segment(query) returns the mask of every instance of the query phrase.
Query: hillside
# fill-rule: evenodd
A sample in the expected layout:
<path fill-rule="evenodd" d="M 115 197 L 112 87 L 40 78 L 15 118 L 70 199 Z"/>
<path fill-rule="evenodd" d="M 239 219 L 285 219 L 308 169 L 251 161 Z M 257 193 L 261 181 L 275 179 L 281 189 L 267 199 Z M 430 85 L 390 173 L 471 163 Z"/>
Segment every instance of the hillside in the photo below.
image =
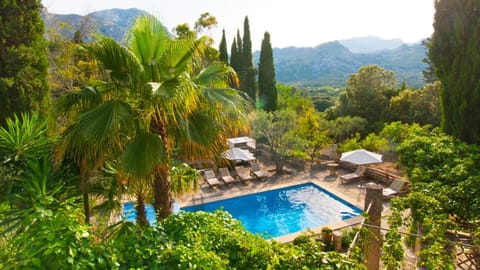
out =
<path fill-rule="evenodd" d="M 49 13 L 46 9 L 41 13 L 45 23 L 46 29 L 55 28 L 59 30 L 61 34 L 70 38 L 71 38 L 76 30 L 80 30 L 87 35 L 83 39 L 87 42 L 92 40 L 94 36 L 98 34 L 102 35 L 109 36 L 121 42 L 125 41 L 126 34 L 136 18 L 145 15 L 150 15 L 146 12 L 138 9 L 131 8 L 133 9 L 111 9 L 94 12 L 84 16 L 73 14 L 66 15 Z M 61 24 L 67 24 L 67 27 L 62 27 Z"/>
<path fill-rule="evenodd" d="M 303 48 L 290 47 L 286 48 L 274 48 L 273 52 L 275 64 L 277 81 L 289 84 L 303 84 L 307 83 L 310 85 L 343 87 L 350 74 L 356 73 L 361 66 L 372 64 L 378 65 L 388 70 L 395 72 L 400 84 L 404 79 L 408 86 L 419 87 L 423 85 L 423 77 L 422 70 L 426 68 L 426 64 L 421 61 L 426 57 L 426 48 L 420 44 L 408 45 L 404 44 L 395 49 L 378 51 L 373 53 L 353 53 L 338 41 L 332 41 L 315 47 Z M 258 63 L 259 52 L 254 53 L 255 63 Z"/>

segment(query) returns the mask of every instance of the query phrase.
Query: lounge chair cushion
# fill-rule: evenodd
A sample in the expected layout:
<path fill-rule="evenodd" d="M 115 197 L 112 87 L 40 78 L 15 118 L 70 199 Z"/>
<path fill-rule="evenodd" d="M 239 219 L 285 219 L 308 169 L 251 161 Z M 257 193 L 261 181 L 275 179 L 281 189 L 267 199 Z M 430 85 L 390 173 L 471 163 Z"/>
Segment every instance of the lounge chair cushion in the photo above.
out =
<path fill-rule="evenodd" d="M 405 183 L 406 182 L 400 179 L 396 179 L 391 183 L 389 187 L 383 189 L 382 193 L 383 193 L 384 198 L 390 198 L 396 195 L 401 192 L 401 190 L 403 187 Z"/>
<path fill-rule="evenodd" d="M 252 171 L 257 178 L 266 178 L 267 176 L 266 172 L 260 168 L 259 164 L 255 162 L 253 162 L 252 164 L 251 162 Z"/>
<path fill-rule="evenodd" d="M 228 169 L 229 168 L 224 167 L 219 169 L 220 177 L 220 179 L 224 181 L 227 184 L 236 182 L 235 181 L 235 180 L 230 173 Z"/>
<path fill-rule="evenodd" d="M 364 175 L 364 173 L 366 169 L 364 166 L 358 166 L 355 172 L 347 174 L 341 175 L 340 178 L 342 182 L 343 183 L 347 183 L 352 182 L 352 181 L 361 179 Z"/>
<path fill-rule="evenodd" d="M 245 167 L 241 166 L 237 166 L 236 165 L 235 170 L 237 174 L 243 182 L 244 181 L 245 181 L 253 179 L 253 178 L 250 172 L 251 172 L 250 168 Z"/>
<path fill-rule="evenodd" d="M 220 185 L 221 183 L 215 175 L 215 174 L 213 170 L 206 170 L 205 172 L 204 170 L 204 175 L 205 179 L 210 187 L 214 187 Z"/>

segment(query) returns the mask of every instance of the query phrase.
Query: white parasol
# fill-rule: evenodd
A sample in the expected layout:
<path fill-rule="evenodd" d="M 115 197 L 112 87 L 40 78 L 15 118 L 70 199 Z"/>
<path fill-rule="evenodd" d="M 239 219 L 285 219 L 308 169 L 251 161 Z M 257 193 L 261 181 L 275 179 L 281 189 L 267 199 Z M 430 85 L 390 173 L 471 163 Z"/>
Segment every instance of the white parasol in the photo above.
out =
<path fill-rule="evenodd" d="M 249 151 L 244 149 L 238 148 L 232 148 L 223 153 L 223 155 L 226 159 L 230 160 L 245 161 L 251 161 L 256 159 L 253 154 Z"/>
<path fill-rule="evenodd" d="M 352 163 L 359 165 L 369 164 L 376 163 L 381 163 L 382 161 L 382 155 L 377 153 L 371 152 L 363 149 L 359 149 L 357 150 L 350 151 L 348 152 L 342 153 L 340 160 Z"/>

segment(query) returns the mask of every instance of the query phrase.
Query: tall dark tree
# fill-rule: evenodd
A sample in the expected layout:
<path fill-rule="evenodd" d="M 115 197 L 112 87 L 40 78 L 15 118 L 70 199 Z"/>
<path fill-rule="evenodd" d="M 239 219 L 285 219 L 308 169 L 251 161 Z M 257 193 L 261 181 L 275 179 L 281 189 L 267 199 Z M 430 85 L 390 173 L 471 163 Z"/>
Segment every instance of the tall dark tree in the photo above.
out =
<path fill-rule="evenodd" d="M 424 57 L 421 61 L 428 65 L 427 66 L 422 72 L 424 79 L 425 83 L 430 84 L 432 84 L 439 80 L 435 74 L 435 72 L 433 64 L 428 56 Z M 428 38 L 423 41 L 422 40 L 422 45 L 426 47 L 427 50 L 429 50 L 431 46 L 431 38 Z"/>
<path fill-rule="evenodd" d="M 246 92 L 255 103 L 257 94 L 256 85 L 256 70 L 253 64 L 252 45 L 250 31 L 249 22 L 248 17 L 245 17 L 244 23 L 243 44 L 243 48 L 242 55 L 243 53 L 242 62 L 243 66 L 241 78 L 241 84 L 242 90 Z"/>
<path fill-rule="evenodd" d="M 442 111 L 442 127 L 445 132 L 470 143 L 480 143 L 480 19 L 480 2 L 476 0 L 436 0 L 435 5 L 436 11 L 434 19 L 434 32 L 432 36 L 432 42 L 429 52 L 429 57 L 434 65 L 436 74 L 441 81 L 441 88 L 440 92 Z"/>
<path fill-rule="evenodd" d="M 234 69 L 238 76 L 239 83 L 237 85 L 233 85 L 231 86 L 237 89 L 242 89 L 241 86 L 241 81 L 243 80 L 243 76 L 244 72 L 242 72 L 243 68 L 243 58 L 242 60 L 243 54 L 243 49 L 242 51 L 243 46 L 242 41 L 239 30 L 237 30 L 236 38 L 235 36 L 234 38 L 231 47 L 230 62 L 230 66 Z"/>
<path fill-rule="evenodd" d="M 10 117 L 15 113 L 34 111 L 39 109 L 44 105 L 47 100 L 48 95 L 47 74 L 47 55 L 46 42 L 43 35 L 44 31 L 44 27 L 43 22 L 40 16 L 42 5 L 40 0 L 25 0 L 21 1 L 0 1 L 0 108 L 0 124 L 5 124 L 6 118 Z"/>
<path fill-rule="evenodd" d="M 234 38 L 231 46 L 230 57 L 230 65 L 238 74 L 239 66 L 239 55 L 238 51 L 236 38 Z"/>
<path fill-rule="evenodd" d="M 227 44 L 225 34 L 225 30 L 222 30 L 222 36 L 221 41 L 219 45 L 219 59 L 220 61 L 224 61 L 227 65 L 229 63 L 228 59 L 228 55 Z"/>
<path fill-rule="evenodd" d="M 237 64 L 237 69 L 235 69 L 239 76 L 242 76 L 243 72 L 242 72 L 244 67 L 243 54 L 243 43 L 242 38 L 240 34 L 240 32 L 237 28 L 236 42 Z M 239 79 L 242 80 L 242 78 Z"/>
<path fill-rule="evenodd" d="M 277 91 L 276 84 L 274 63 L 273 56 L 273 52 L 270 40 L 270 34 L 267 32 L 265 32 L 261 47 L 259 63 L 258 85 L 259 97 L 258 103 L 264 110 L 269 111 L 273 111 L 277 109 Z"/>

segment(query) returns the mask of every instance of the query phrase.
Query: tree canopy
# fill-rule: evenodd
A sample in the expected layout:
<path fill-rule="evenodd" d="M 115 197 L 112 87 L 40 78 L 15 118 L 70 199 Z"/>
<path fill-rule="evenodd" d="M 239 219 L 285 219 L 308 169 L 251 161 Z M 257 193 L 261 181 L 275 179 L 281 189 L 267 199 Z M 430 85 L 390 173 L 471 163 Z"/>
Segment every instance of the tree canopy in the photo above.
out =
<path fill-rule="evenodd" d="M 259 107 L 267 111 L 274 111 L 277 107 L 277 99 L 278 97 L 276 85 L 274 61 L 272 48 L 270 40 L 270 34 L 267 32 L 265 32 L 261 47 L 259 67 L 258 82 L 258 89 L 259 101 L 258 99 Z"/>
<path fill-rule="evenodd" d="M 43 22 L 40 16 L 42 5 L 40 0 L 30 0 L 26 1 L 2 1 L 0 5 L 0 106 L 2 109 L 0 115 L 0 125 L 6 124 L 6 119 L 22 112 L 32 112 L 37 110 L 46 108 L 49 101 L 49 92 L 47 82 L 47 69 L 48 65 L 47 58 L 46 42 L 43 35 L 44 31 L 44 27 Z"/>
<path fill-rule="evenodd" d="M 429 57 L 434 66 L 434 71 L 442 83 L 440 92 L 442 108 L 442 127 L 445 132 L 470 143 L 480 143 L 480 85 L 479 81 L 480 75 L 480 21 L 478 20 L 480 5 L 478 1 L 474 0 L 463 1 L 459 0 L 440 0 L 435 2 L 434 32 L 432 38 L 429 53 Z"/>

